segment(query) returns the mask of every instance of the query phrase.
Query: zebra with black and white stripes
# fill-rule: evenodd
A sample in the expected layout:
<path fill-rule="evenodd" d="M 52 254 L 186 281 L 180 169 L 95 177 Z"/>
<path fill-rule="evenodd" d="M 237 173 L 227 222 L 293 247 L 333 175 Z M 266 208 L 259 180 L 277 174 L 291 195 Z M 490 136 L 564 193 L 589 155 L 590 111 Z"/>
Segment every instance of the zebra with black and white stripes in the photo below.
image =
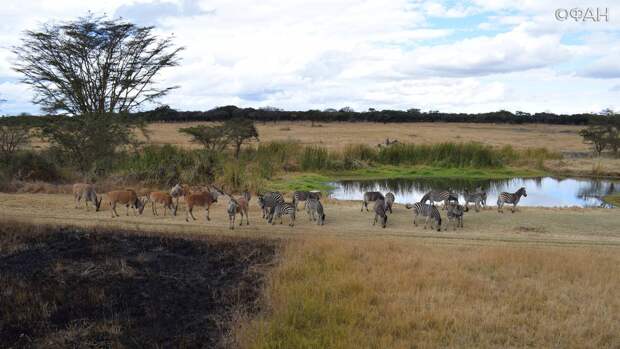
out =
<path fill-rule="evenodd" d="M 316 220 L 318 225 L 324 225 L 325 215 L 323 206 L 319 200 L 311 198 L 306 201 L 306 211 L 311 221 L 315 221 Z"/>
<path fill-rule="evenodd" d="M 442 209 L 445 209 L 447 205 L 450 201 L 454 201 L 458 202 L 458 196 L 449 191 L 441 191 L 431 190 L 422 197 L 420 201 L 421 203 L 425 203 L 429 200 L 430 205 L 435 205 L 435 202 L 442 202 L 442 200 L 444 204 Z"/>
<path fill-rule="evenodd" d="M 453 225 L 455 231 L 457 227 L 463 228 L 463 218 L 465 210 L 463 206 L 457 203 L 451 202 L 448 206 L 447 210 L 448 224 L 448 229 L 451 222 Z"/>
<path fill-rule="evenodd" d="M 265 219 L 270 220 L 272 211 L 275 206 L 279 203 L 284 203 L 284 199 L 283 195 L 279 192 L 268 192 L 258 196 L 258 202 L 262 212 L 262 217 Z"/>
<path fill-rule="evenodd" d="M 487 195 L 485 191 L 482 191 L 470 192 L 467 190 L 464 191 L 464 204 L 465 212 L 469 211 L 468 203 L 474 203 L 474 207 L 476 212 L 480 212 L 479 211 L 482 205 L 486 206 L 486 201 Z"/>
<path fill-rule="evenodd" d="M 380 199 L 376 200 L 374 205 L 373 210 L 375 213 L 374 221 L 373 222 L 373 227 L 377 222 L 380 218 L 381 222 L 382 228 L 386 228 L 387 220 L 388 220 L 387 213 L 388 209 L 386 203 L 384 199 Z"/>
<path fill-rule="evenodd" d="M 522 197 L 527 197 L 526 188 L 522 187 L 514 193 L 502 192 L 498 197 L 497 203 L 498 207 L 498 212 L 503 213 L 503 206 L 505 203 L 509 204 L 513 204 L 512 213 L 514 213 L 517 205 Z"/>
<path fill-rule="evenodd" d="M 413 220 L 414 226 L 417 226 L 417 221 L 418 216 L 426 217 L 424 228 L 425 230 L 430 220 L 431 224 L 431 229 L 433 229 L 433 223 L 434 221 L 438 232 L 440 231 L 442 222 L 441 216 L 436 206 L 428 204 L 422 202 L 418 202 L 413 204 L 407 204 L 406 207 L 408 209 L 412 209 L 414 216 Z"/>
<path fill-rule="evenodd" d="M 288 215 L 291 221 L 289 224 L 289 226 L 293 227 L 295 222 L 296 213 L 296 209 L 294 204 L 285 202 L 278 202 L 275 207 L 271 208 L 271 212 L 269 216 L 269 223 L 275 226 L 275 219 L 280 218 L 280 225 L 283 221 L 282 215 Z"/>
<path fill-rule="evenodd" d="M 382 193 L 378 192 L 365 192 L 363 197 L 363 201 L 361 211 L 362 212 L 365 206 L 367 212 L 369 211 L 368 207 L 368 203 L 370 202 L 374 202 L 380 200 L 384 201 L 386 199 L 385 198 Z"/>
<path fill-rule="evenodd" d="M 320 200 L 321 196 L 321 195 L 320 191 L 295 191 L 293 194 L 293 205 L 294 203 L 297 209 L 298 202 L 302 201 L 306 201 L 309 199 L 313 199 Z"/>
<path fill-rule="evenodd" d="M 392 213 L 392 207 L 395 201 L 395 196 L 392 192 L 388 192 L 385 196 L 385 203 L 388 210 L 391 215 Z"/>

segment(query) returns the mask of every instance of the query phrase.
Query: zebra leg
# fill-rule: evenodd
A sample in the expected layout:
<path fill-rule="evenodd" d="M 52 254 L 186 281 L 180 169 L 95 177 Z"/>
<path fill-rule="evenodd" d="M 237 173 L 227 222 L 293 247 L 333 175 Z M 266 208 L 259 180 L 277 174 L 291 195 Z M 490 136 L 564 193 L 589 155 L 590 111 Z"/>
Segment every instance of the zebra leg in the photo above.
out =
<path fill-rule="evenodd" d="M 378 215 L 376 213 L 375 215 L 373 223 L 373 226 L 376 225 Z"/>
<path fill-rule="evenodd" d="M 188 208 L 188 212 L 192 219 L 195 220 L 197 219 L 193 216 L 193 207 L 189 209 Z"/>
<path fill-rule="evenodd" d="M 418 216 L 417 212 L 414 216 L 413 221 L 414 226 L 417 226 L 416 220 Z"/>
<path fill-rule="evenodd" d="M 427 229 L 427 225 L 429 221 L 430 217 L 431 216 L 427 216 L 425 220 L 424 229 Z M 432 224 L 431 227 L 432 229 Z"/>
<path fill-rule="evenodd" d="M 515 204 L 517 203 L 513 204 L 512 213 L 515 213 L 516 207 L 517 204 Z"/>
<path fill-rule="evenodd" d="M 367 205 L 366 201 L 363 201 L 362 203 L 362 207 L 360 211 L 361 212 L 363 212 L 364 207 L 366 204 L 366 208 L 367 210 Z"/>
<path fill-rule="evenodd" d="M 291 223 L 289 225 L 292 227 L 294 227 L 295 223 L 295 213 L 293 213 L 290 215 L 291 221 Z"/>

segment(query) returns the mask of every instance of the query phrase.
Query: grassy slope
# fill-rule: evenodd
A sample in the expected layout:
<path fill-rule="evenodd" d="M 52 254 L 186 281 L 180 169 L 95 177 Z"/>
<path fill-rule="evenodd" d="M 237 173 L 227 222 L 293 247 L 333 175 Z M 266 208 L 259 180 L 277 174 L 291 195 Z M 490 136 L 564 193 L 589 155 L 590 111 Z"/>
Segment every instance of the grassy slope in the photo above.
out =
<path fill-rule="evenodd" d="M 620 301 L 616 292 L 620 284 L 620 275 L 616 272 L 620 257 L 616 250 L 544 248 L 439 246 L 380 241 L 364 242 L 321 240 L 301 240 L 289 245 L 280 266 L 274 271 L 266 296 L 271 312 L 243 328 L 242 335 L 246 348 L 410 348 L 414 342 L 418 347 L 620 347 Z"/>

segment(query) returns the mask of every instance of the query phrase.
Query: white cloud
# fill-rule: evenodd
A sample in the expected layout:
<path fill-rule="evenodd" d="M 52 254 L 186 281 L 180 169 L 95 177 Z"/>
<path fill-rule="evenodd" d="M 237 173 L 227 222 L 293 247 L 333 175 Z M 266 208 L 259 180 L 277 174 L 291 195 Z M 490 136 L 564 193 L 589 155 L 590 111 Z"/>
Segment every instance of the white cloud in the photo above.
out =
<path fill-rule="evenodd" d="M 613 87 L 619 85 L 620 67 L 615 62 L 620 21 L 614 20 L 607 23 L 558 22 L 553 14 L 558 2 L 532 0 L 510 1 L 475 0 L 471 3 L 395 0 L 332 0 L 304 1 L 155 0 L 90 2 L 67 0 L 51 2 L 23 0 L 0 8 L 0 94 L 11 101 L 1 107 L 6 113 L 31 109 L 28 89 L 16 83 L 17 74 L 10 69 L 12 56 L 8 47 L 19 43 L 19 33 L 47 21 L 61 21 L 84 15 L 89 11 L 123 16 L 140 24 L 155 24 L 160 35 L 174 34 L 175 42 L 185 47 L 181 66 L 165 71 L 158 80 L 161 84 L 181 86 L 162 101 L 177 109 L 202 110 L 225 104 L 256 107 L 269 105 L 290 109 L 301 109 L 351 106 L 356 109 L 417 107 L 453 111 L 484 111 L 502 109 L 531 111 L 586 111 L 595 106 L 612 105 L 618 96 Z M 445 23 L 463 20 L 472 15 L 482 16 L 483 22 L 474 22 L 471 28 L 449 27 Z M 610 18 L 620 13 L 620 5 L 610 0 L 601 0 L 596 6 L 609 6 Z M 569 1 L 561 7 L 579 6 L 578 1 Z M 442 25 L 435 25 L 435 20 L 441 20 Z"/>

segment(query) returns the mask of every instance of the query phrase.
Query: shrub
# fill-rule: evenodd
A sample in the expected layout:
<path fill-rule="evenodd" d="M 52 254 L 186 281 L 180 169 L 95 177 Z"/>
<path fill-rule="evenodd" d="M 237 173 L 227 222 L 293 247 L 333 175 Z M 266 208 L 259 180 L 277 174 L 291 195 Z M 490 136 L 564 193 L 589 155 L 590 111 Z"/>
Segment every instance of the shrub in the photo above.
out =
<path fill-rule="evenodd" d="M 32 151 L 22 151 L 14 154 L 8 160 L 4 162 L 4 175 L 10 179 L 25 181 L 40 181 L 55 182 L 61 180 L 62 176 L 57 166 L 47 158 L 45 153 L 39 153 Z"/>
<path fill-rule="evenodd" d="M 329 168 L 329 154 L 326 148 L 318 146 L 309 146 L 305 147 L 302 153 L 300 162 L 300 166 L 303 171 L 321 170 Z"/>

